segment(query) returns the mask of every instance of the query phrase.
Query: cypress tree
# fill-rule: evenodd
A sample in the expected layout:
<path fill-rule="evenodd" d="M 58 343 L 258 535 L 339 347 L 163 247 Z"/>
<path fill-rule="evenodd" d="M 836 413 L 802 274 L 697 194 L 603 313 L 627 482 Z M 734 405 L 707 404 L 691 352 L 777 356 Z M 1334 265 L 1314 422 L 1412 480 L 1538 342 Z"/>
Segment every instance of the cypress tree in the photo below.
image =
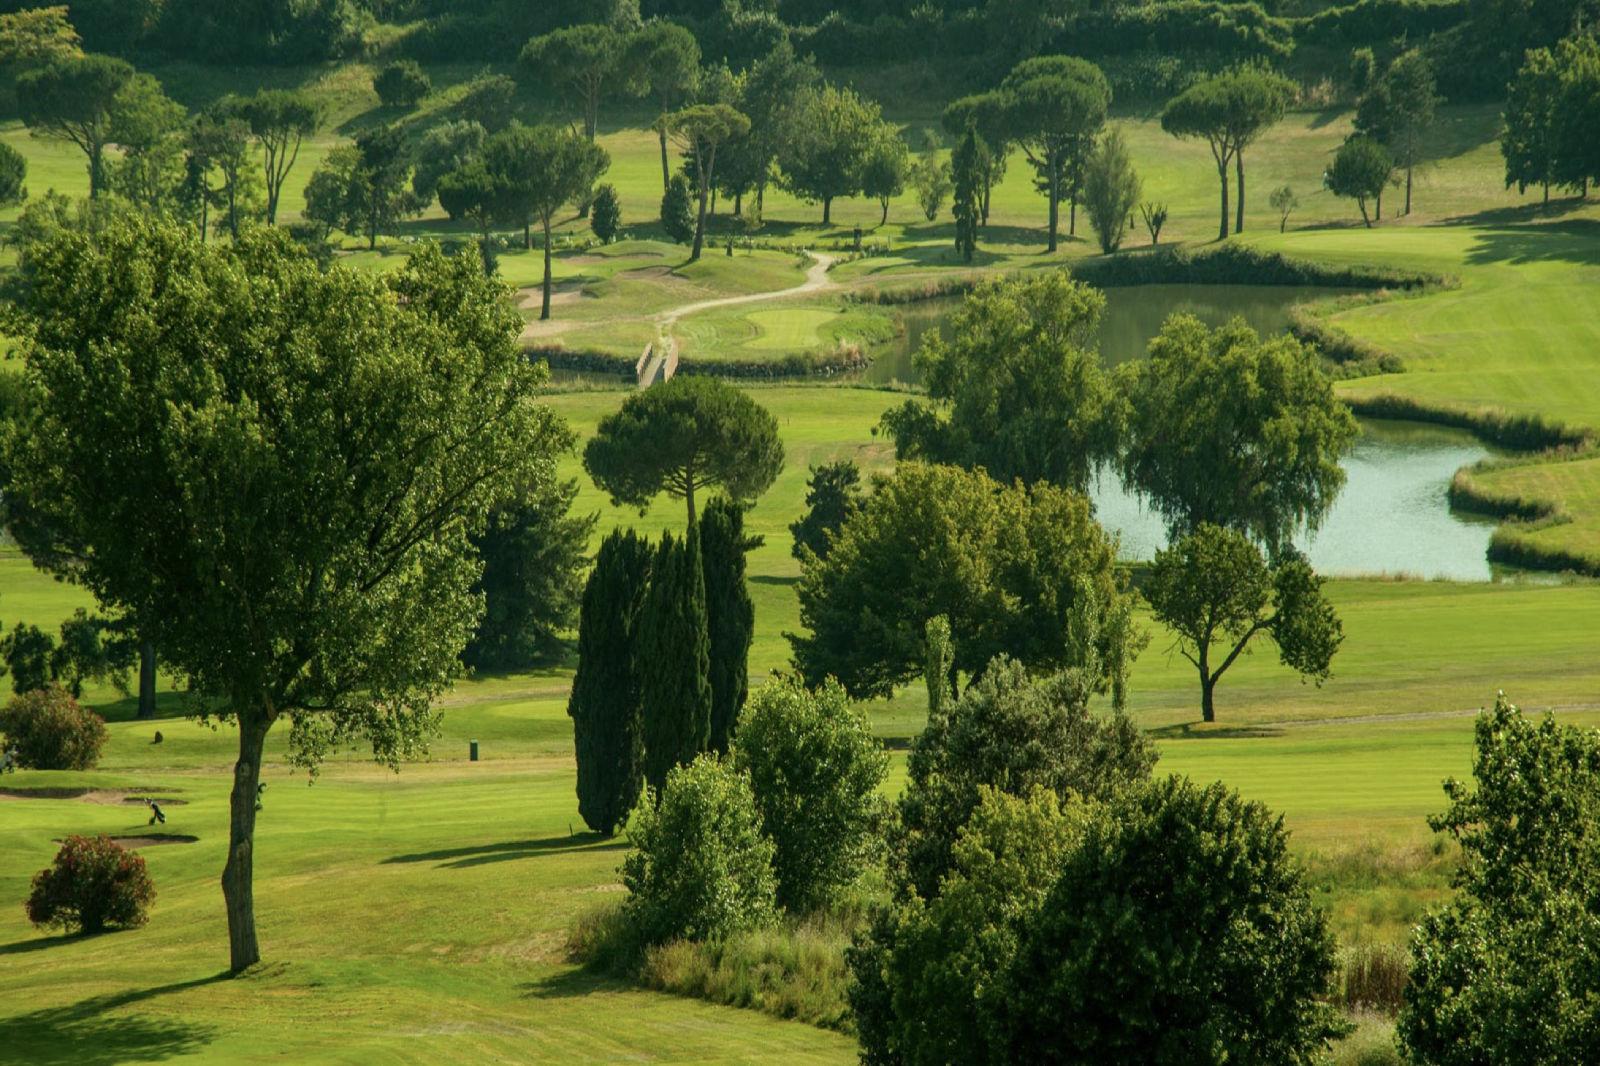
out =
<path fill-rule="evenodd" d="M 988 150 L 974 129 L 970 128 L 953 155 L 952 164 L 955 187 L 953 210 L 956 226 L 955 240 L 957 252 L 965 262 L 972 262 L 977 249 L 982 209 L 982 192 L 984 177 L 990 166 Z"/>
<path fill-rule="evenodd" d="M 760 537 L 746 538 L 743 529 L 744 507 L 723 495 L 712 499 L 700 519 L 699 528 L 707 611 L 711 695 L 710 748 L 721 754 L 726 754 L 748 693 L 748 654 L 753 640 L 754 608 L 746 583 L 746 553 L 763 543 Z"/>
<path fill-rule="evenodd" d="M 668 771 L 707 750 L 710 738 L 711 688 L 709 680 L 709 645 L 705 587 L 697 531 L 693 528 L 681 540 L 665 533 L 656 555 L 639 625 L 637 646 L 640 666 L 646 781 L 660 793 Z"/>
<path fill-rule="evenodd" d="M 574 721 L 579 811 L 588 826 L 609 836 L 623 823 L 640 796 L 644 755 L 642 727 L 639 661 L 636 654 L 638 623 L 649 580 L 652 553 L 648 542 L 633 531 L 616 530 L 603 541 L 582 597 L 579 632 L 579 662 L 567 708 Z"/>

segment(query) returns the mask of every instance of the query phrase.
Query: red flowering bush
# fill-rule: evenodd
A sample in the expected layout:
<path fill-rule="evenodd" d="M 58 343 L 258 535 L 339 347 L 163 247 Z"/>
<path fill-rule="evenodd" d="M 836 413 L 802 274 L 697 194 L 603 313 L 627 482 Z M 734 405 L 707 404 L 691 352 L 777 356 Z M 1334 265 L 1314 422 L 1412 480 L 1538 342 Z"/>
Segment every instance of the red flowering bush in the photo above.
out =
<path fill-rule="evenodd" d="M 38 872 L 33 879 L 31 893 L 25 905 L 29 920 L 36 926 L 97 933 L 111 926 L 133 927 L 144 924 L 155 892 L 143 858 L 104 836 L 91 837 L 71 836 L 64 841 L 51 866 Z"/>

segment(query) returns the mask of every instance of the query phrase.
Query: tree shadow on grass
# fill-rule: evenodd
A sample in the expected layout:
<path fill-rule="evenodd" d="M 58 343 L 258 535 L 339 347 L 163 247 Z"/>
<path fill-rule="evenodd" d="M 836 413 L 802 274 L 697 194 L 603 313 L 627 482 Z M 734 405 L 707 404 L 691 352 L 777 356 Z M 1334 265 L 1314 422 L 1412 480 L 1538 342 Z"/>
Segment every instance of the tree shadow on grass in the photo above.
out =
<path fill-rule="evenodd" d="M 770 585 L 781 587 L 792 587 L 798 584 L 799 578 L 795 576 L 755 575 L 750 575 L 747 579 L 750 584 Z"/>
<path fill-rule="evenodd" d="M 47 1008 L 10 1018 L 3 1023 L 4 1038 L 0 1040 L 0 1064 L 27 1063 L 36 1066 L 95 1066 L 125 1062 L 162 1060 L 196 1052 L 215 1037 L 216 1028 L 161 1016 L 112 1014 L 122 1008 L 228 979 L 226 972 L 202 978 L 110 995 L 94 996 L 67 1006 Z"/>
<path fill-rule="evenodd" d="M 1600 220 L 1572 220 L 1566 222 L 1538 225 L 1505 225 L 1483 231 L 1466 256 L 1472 264 L 1554 262 L 1590 266 L 1600 265 Z"/>
<path fill-rule="evenodd" d="M 1191 722 L 1166 726 L 1147 730 L 1146 735 L 1153 739 L 1178 739 L 1215 740 L 1226 739 L 1262 739 L 1282 736 L 1284 732 L 1282 728 L 1263 726 L 1240 726 L 1220 727 Z"/>
<path fill-rule="evenodd" d="M 622 838 L 608 838 L 596 832 L 587 832 L 564 837 L 560 836 L 534 840 L 500 842 L 392 856 L 382 861 L 384 865 L 426 862 L 437 862 L 441 868 L 457 869 L 533 857 L 537 855 L 578 851 L 599 851 L 623 849 L 628 845 Z"/>
<path fill-rule="evenodd" d="M 636 986 L 586 967 L 579 967 L 561 971 L 536 981 L 526 983 L 520 986 L 526 998 L 545 999 L 580 998 L 601 991 L 625 991 L 636 990 Z"/>

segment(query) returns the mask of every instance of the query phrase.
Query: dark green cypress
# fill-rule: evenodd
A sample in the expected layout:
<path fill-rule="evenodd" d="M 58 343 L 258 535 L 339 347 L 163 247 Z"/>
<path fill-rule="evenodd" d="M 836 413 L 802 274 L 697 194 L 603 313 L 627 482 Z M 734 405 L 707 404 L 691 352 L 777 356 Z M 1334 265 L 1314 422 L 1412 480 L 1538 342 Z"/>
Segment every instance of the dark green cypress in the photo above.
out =
<path fill-rule="evenodd" d="M 640 616 L 649 580 L 653 552 L 648 542 L 633 531 L 616 530 L 603 541 L 582 597 L 579 631 L 579 662 L 567 709 L 573 719 L 580 815 L 591 828 L 609 836 L 624 822 L 640 796 L 644 756 L 639 663 L 636 652 Z"/>
<path fill-rule="evenodd" d="M 700 543 L 706 594 L 711 692 L 710 749 L 726 755 L 748 693 L 748 655 L 753 640 L 754 608 L 746 583 L 746 553 L 761 544 L 761 537 L 746 538 L 744 531 L 744 507 L 723 495 L 710 501 L 699 521 Z"/>
<path fill-rule="evenodd" d="M 665 533 L 656 557 L 639 624 L 638 650 L 640 666 L 646 781 L 659 792 L 670 768 L 688 762 L 707 749 L 710 737 L 711 693 L 709 678 L 709 646 L 705 588 L 697 532 L 692 528 L 682 540 Z"/>

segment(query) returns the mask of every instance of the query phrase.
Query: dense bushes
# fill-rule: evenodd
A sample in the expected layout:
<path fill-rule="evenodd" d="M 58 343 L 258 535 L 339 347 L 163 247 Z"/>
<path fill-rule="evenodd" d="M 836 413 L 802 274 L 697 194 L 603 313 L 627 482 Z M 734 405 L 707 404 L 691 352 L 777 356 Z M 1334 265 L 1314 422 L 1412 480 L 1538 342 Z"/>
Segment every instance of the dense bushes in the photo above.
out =
<path fill-rule="evenodd" d="M 374 79 L 374 88 L 382 104 L 387 107 L 413 108 L 432 90 L 431 80 L 416 62 L 411 60 L 399 60 L 386 65 Z"/>
<path fill-rule="evenodd" d="M 16 696 L 0 712 L 0 733 L 4 733 L 6 749 L 15 749 L 20 767 L 44 770 L 85 770 L 93 768 L 107 739 L 105 724 L 99 715 L 83 707 L 62 687 L 52 686 Z"/>
<path fill-rule="evenodd" d="M 1297 39 L 1306 43 L 1341 45 L 1376 44 L 1398 40 L 1420 41 L 1435 33 L 1451 28 L 1467 18 L 1470 10 L 1469 0 L 1359 0 L 1352 4 L 1329 8 L 1299 22 L 1295 31 Z"/>
<path fill-rule="evenodd" d="M 1224 3 L 1213 0 L 1179 0 L 1140 6 L 1110 6 L 1078 16 L 1056 43 L 1055 51 L 1096 57 L 1103 55 L 1145 51 L 1172 54 L 1212 53 L 1236 60 L 1256 58 L 1282 59 L 1293 50 L 1292 23 L 1269 15 L 1256 3 Z"/>
<path fill-rule="evenodd" d="M 98 933 L 111 926 L 133 927 L 145 924 L 155 892 L 143 858 L 105 837 L 70 836 L 64 841 L 51 866 L 35 874 L 26 907 L 28 918 L 35 926 Z"/>
<path fill-rule="evenodd" d="M 1354 264 L 1331 264 L 1295 258 L 1245 245 L 1230 243 L 1197 250 L 1181 247 L 1163 247 L 1133 254 L 1097 258 L 1077 263 L 1071 268 L 1074 278 L 1102 287 L 1160 284 L 1232 284 L 1407 289 L 1453 285 L 1453 280 L 1441 275 Z"/>

